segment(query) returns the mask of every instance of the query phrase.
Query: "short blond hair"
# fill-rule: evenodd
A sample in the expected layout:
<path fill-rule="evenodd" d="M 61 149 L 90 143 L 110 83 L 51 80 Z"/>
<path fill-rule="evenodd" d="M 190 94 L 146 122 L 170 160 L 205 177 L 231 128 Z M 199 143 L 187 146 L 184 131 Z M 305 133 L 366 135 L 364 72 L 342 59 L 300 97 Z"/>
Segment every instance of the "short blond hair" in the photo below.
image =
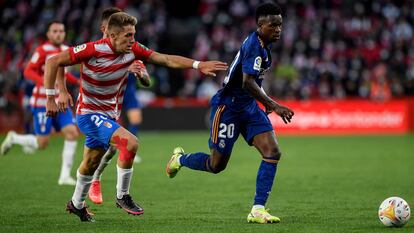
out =
<path fill-rule="evenodd" d="M 137 24 L 137 20 L 135 17 L 128 14 L 124 12 L 119 12 L 111 15 L 108 22 L 108 28 L 107 26 L 108 31 L 111 31 L 115 29 L 121 29 L 125 26 L 130 26 L 128 25 L 134 26 Z"/>

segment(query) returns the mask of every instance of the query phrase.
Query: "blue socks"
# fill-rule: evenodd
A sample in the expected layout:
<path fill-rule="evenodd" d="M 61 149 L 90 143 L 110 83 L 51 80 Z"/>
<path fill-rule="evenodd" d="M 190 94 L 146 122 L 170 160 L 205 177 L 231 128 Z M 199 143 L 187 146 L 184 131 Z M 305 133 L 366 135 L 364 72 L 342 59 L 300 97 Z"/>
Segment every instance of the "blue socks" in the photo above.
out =
<path fill-rule="evenodd" d="M 132 134 L 136 136 L 137 134 L 139 129 L 139 125 L 137 124 L 130 124 L 128 127 L 128 131 L 132 133 Z"/>
<path fill-rule="evenodd" d="M 277 168 L 277 164 L 273 163 L 269 163 L 264 161 L 262 161 L 259 168 L 256 181 L 256 193 L 254 199 L 254 205 L 261 205 L 265 206 L 266 203 L 270 192 L 272 188 L 274 179 L 276 172 Z"/>
<path fill-rule="evenodd" d="M 197 153 L 193 153 L 185 154 L 180 157 L 179 161 L 181 165 L 189 168 L 195 170 L 207 171 L 212 170 L 206 167 L 209 166 L 209 155 L 205 153 L 199 152 Z"/>

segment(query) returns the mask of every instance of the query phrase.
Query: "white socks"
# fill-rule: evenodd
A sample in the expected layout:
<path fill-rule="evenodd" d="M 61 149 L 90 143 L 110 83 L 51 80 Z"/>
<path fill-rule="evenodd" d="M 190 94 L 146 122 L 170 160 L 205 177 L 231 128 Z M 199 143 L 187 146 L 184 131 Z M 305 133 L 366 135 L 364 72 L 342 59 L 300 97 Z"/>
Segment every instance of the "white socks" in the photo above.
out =
<path fill-rule="evenodd" d="M 24 135 L 15 134 L 12 138 L 12 144 L 17 144 L 23 146 L 27 146 L 31 147 L 35 149 L 38 149 L 38 143 L 35 135 L 30 134 Z"/>
<path fill-rule="evenodd" d="M 116 153 L 116 148 L 115 148 L 111 146 L 106 152 L 102 158 L 98 167 L 95 172 L 93 176 L 93 181 L 100 181 L 101 177 L 102 174 L 107 165 L 108 165 L 113 157 Z"/>
<path fill-rule="evenodd" d="M 65 140 L 64 143 L 62 154 L 62 165 L 61 169 L 60 178 L 63 178 L 70 177 L 70 173 L 73 163 L 74 157 L 76 150 L 77 145 L 77 141 L 71 141 Z"/>
<path fill-rule="evenodd" d="M 262 209 L 266 208 L 262 205 L 253 205 L 252 210 L 252 211 L 258 209 Z"/>
<path fill-rule="evenodd" d="M 132 176 L 133 172 L 133 168 L 127 169 L 119 168 L 121 167 L 117 166 L 117 183 L 116 187 L 117 191 L 117 198 L 120 199 L 126 194 L 129 194 L 129 189 Z"/>
<path fill-rule="evenodd" d="M 82 209 L 85 205 L 85 200 L 91 185 L 92 181 L 92 176 L 84 175 L 80 174 L 78 169 L 77 172 L 77 179 L 76 184 L 75 191 L 72 197 L 72 201 L 74 205 L 77 209 Z"/>

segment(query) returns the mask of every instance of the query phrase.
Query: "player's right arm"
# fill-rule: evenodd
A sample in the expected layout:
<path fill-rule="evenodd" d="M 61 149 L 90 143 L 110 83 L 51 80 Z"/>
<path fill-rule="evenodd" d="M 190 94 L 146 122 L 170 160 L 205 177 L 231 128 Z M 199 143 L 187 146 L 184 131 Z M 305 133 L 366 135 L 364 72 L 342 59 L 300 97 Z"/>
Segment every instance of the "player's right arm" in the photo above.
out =
<path fill-rule="evenodd" d="M 59 67 L 63 71 L 63 67 L 81 63 L 81 62 L 86 61 L 95 55 L 94 42 L 84 44 L 74 47 L 72 47 L 59 53 L 58 55 L 54 56 L 46 61 L 45 70 L 45 85 L 44 85 L 47 90 L 53 90 L 56 79 L 57 74 Z M 53 91 L 49 91 L 49 96 L 47 92 L 46 112 L 47 116 L 56 116 L 58 109 L 58 107 L 55 101 Z M 59 91 L 64 95 L 70 95 L 64 85 L 59 85 Z M 58 76 L 60 82 L 64 82 L 64 77 L 63 73 Z M 66 102 L 67 107 L 70 103 Z"/>
<path fill-rule="evenodd" d="M 65 82 L 64 79 L 64 66 L 68 66 L 74 64 L 71 59 L 69 52 L 69 50 L 66 50 L 46 60 L 45 68 L 44 81 L 44 85 L 46 89 L 47 100 L 46 105 L 46 116 L 55 116 L 59 110 L 55 100 L 55 96 L 56 92 L 54 88 L 57 76 L 59 78 L 58 82 L 59 92 L 63 95 L 68 94 L 65 85 L 61 84 Z M 57 75 L 59 70 L 60 74 Z"/>
<path fill-rule="evenodd" d="M 279 115 L 286 124 L 289 122 L 290 123 L 292 116 L 293 118 L 294 113 L 292 110 L 286 107 L 279 104 L 268 96 L 264 91 L 263 89 L 259 87 L 255 80 L 255 76 L 249 74 L 243 73 L 243 77 L 242 88 L 246 91 L 253 97 L 265 106 L 266 110 L 267 115 L 268 114 L 274 111 L 275 113 Z"/>

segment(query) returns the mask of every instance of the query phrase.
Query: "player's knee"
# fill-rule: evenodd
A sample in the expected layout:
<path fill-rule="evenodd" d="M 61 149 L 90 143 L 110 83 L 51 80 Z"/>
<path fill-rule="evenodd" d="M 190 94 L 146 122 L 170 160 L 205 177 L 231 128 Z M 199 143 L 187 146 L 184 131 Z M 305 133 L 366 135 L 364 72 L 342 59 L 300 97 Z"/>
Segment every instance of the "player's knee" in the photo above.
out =
<path fill-rule="evenodd" d="M 136 152 L 137 151 L 139 147 L 139 143 L 137 138 L 136 137 L 132 137 L 128 139 L 128 143 L 127 147 L 128 151 L 132 152 Z"/>
<path fill-rule="evenodd" d="M 272 156 L 270 157 L 278 161 L 281 159 L 282 154 L 278 148 L 276 147 L 272 149 L 270 155 Z"/>
<path fill-rule="evenodd" d="M 47 148 L 49 144 L 49 140 L 45 139 L 41 139 L 43 140 L 38 140 L 38 147 L 41 151 L 42 150 Z"/>
<path fill-rule="evenodd" d="M 68 131 L 65 136 L 65 139 L 68 140 L 73 141 L 77 140 L 77 139 L 79 136 L 79 134 L 77 130 L 75 129 Z"/>
<path fill-rule="evenodd" d="M 213 165 L 210 167 L 211 171 L 213 174 L 217 174 L 225 170 L 226 166 L 226 165 L 219 164 L 217 165 Z"/>

